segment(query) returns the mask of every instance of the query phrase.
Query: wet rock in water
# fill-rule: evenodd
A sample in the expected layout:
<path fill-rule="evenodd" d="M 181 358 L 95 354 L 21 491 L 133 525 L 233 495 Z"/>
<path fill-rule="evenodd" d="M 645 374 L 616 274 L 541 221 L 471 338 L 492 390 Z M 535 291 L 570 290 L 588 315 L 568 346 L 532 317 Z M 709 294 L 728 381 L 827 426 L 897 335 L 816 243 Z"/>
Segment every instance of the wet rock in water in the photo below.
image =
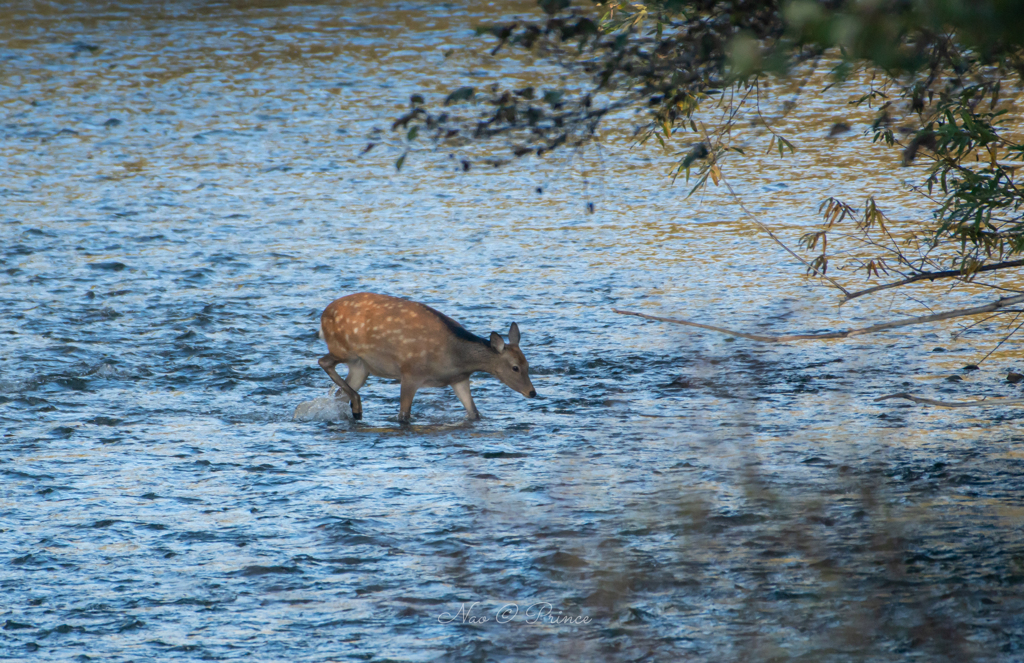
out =
<path fill-rule="evenodd" d="M 850 125 L 844 122 L 836 122 L 831 128 L 829 132 L 829 137 L 833 137 L 849 132 L 851 129 Z"/>
<path fill-rule="evenodd" d="M 958 382 L 963 381 L 962 377 L 958 375 L 952 375 L 946 378 L 945 377 L 945 381 L 950 382 Z"/>
<path fill-rule="evenodd" d="M 965 365 L 962 370 L 967 371 L 973 371 L 980 370 L 979 366 L 971 364 L 967 365 Z"/>
<path fill-rule="evenodd" d="M 944 352 L 948 351 L 944 348 L 940 347 L 936 347 L 931 351 L 934 352 Z"/>
<path fill-rule="evenodd" d="M 100 46 L 82 41 L 73 41 L 71 46 L 75 54 L 84 52 L 93 53 L 100 49 Z"/>
<path fill-rule="evenodd" d="M 693 388 L 696 386 L 689 378 L 683 377 L 677 377 L 669 384 L 664 388 L 678 389 Z"/>
<path fill-rule="evenodd" d="M 1006 380 L 1012 384 L 1017 384 L 1024 380 L 1024 374 L 1018 373 L 1012 370 L 1007 373 Z"/>
<path fill-rule="evenodd" d="M 111 271 L 122 271 L 128 266 L 120 261 L 103 261 L 99 262 L 89 263 L 87 266 L 92 269 Z"/>
<path fill-rule="evenodd" d="M 124 420 L 106 416 L 96 416 L 85 421 L 96 425 L 111 426 L 115 426 L 121 423 Z"/>

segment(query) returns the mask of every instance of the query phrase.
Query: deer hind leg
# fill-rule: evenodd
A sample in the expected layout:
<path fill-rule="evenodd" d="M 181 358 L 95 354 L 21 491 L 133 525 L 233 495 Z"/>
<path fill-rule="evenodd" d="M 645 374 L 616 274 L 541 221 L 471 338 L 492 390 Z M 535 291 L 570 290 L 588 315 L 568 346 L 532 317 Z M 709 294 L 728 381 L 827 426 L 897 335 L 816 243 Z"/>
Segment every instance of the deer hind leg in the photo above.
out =
<path fill-rule="evenodd" d="M 470 382 L 468 378 L 467 379 L 450 384 L 455 394 L 466 409 L 468 418 L 472 420 L 477 420 L 481 418 L 473 400 L 470 389 Z"/>
<path fill-rule="evenodd" d="M 358 392 L 365 382 L 369 374 L 368 369 L 365 364 L 357 358 L 350 358 L 347 363 L 348 367 L 348 374 L 345 378 L 345 382 L 354 390 Z M 342 398 L 347 400 L 351 400 L 345 391 L 339 389 L 336 394 L 337 398 Z"/>
<path fill-rule="evenodd" d="M 349 398 L 354 419 L 359 420 L 362 418 L 361 400 L 356 390 L 340 377 L 334 367 L 343 361 L 330 353 L 318 359 L 318 363 L 321 367 L 342 390 Z"/>
<path fill-rule="evenodd" d="M 401 383 L 399 421 L 403 423 L 408 423 L 411 418 L 411 408 L 414 397 L 419 385 L 407 376 L 403 375 Z"/>
<path fill-rule="evenodd" d="M 352 389 L 358 392 L 365 382 L 369 374 L 369 370 L 363 361 L 359 359 L 353 359 L 348 362 L 349 372 L 345 380 Z"/>

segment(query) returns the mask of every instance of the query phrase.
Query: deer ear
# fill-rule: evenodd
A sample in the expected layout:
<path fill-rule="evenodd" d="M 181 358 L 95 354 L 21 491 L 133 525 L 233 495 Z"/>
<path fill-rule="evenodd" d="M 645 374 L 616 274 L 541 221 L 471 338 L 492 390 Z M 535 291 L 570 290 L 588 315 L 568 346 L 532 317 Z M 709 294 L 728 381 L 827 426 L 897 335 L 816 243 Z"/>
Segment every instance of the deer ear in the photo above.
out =
<path fill-rule="evenodd" d="M 517 323 L 513 322 L 510 327 L 508 335 L 509 341 L 510 344 L 518 346 L 520 341 L 520 332 Z"/>
<path fill-rule="evenodd" d="M 500 354 L 504 351 L 505 347 L 505 343 L 499 334 L 495 332 L 491 332 L 490 337 L 490 344 L 492 348 Z"/>

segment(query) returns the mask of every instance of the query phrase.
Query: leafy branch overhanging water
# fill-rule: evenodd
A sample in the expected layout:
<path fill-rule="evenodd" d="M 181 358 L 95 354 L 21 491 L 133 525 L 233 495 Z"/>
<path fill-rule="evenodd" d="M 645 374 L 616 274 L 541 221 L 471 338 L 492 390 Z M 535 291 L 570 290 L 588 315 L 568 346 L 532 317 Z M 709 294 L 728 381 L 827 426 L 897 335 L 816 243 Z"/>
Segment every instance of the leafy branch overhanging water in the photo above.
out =
<path fill-rule="evenodd" d="M 754 114 L 767 131 L 768 151 L 782 158 L 797 150 L 762 111 L 776 82 L 829 62 L 833 82 L 847 81 L 864 86 L 856 103 L 874 108 L 873 141 L 900 151 L 902 165 L 928 160 L 916 190 L 931 202 L 931 216 L 895 225 L 870 196 L 861 209 L 834 196 L 821 203 L 822 227 L 801 237 L 808 272 L 832 283 L 849 299 L 926 280 L 952 279 L 974 284 L 979 273 L 1017 273 L 1024 250 L 1024 198 L 1016 175 L 1024 156 L 1024 143 L 1011 109 L 1020 93 L 1024 60 L 1024 13 L 1018 3 L 941 0 L 798 0 L 742 4 L 717 0 L 583 3 L 566 0 L 540 0 L 541 15 L 483 26 L 477 31 L 494 39 L 492 55 L 513 49 L 526 50 L 580 75 L 587 83 L 574 89 L 519 89 L 462 87 L 449 92 L 441 109 L 428 106 L 421 95 L 413 95 L 410 110 L 392 124 L 410 148 L 423 138 L 442 145 L 484 145 L 500 139 L 516 157 L 584 147 L 599 138 L 598 129 L 612 117 L 630 110 L 642 118 L 634 140 L 677 152 L 672 177 L 695 181 L 689 193 L 723 181 L 731 160 L 748 158 L 744 148 L 732 142 L 738 119 Z M 827 274 L 839 245 L 849 256 L 840 265 L 887 282 L 851 292 Z M 798 96 L 812 93 L 800 84 Z M 781 103 L 784 114 L 793 101 Z"/>

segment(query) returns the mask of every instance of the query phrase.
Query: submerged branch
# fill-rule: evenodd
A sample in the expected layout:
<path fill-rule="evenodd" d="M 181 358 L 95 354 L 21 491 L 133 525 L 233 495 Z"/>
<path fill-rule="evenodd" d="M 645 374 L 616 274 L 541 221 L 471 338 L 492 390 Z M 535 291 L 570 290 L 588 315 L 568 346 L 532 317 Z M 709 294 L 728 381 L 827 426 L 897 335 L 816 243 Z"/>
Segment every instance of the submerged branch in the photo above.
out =
<path fill-rule="evenodd" d="M 790 334 L 778 336 L 768 336 L 732 330 L 720 327 L 673 318 L 660 317 L 637 312 L 612 309 L 616 313 L 636 316 L 648 319 L 696 327 L 761 342 L 775 343 L 798 340 L 844 338 L 896 328 L 995 311 L 1024 301 L 1024 294 L 1000 299 L 985 305 L 942 312 L 930 315 L 878 324 L 863 328 L 839 331 L 807 334 Z"/>
<path fill-rule="evenodd" d="M 957 408 L 979 406 L 1016 405 L 1024 404 L 1024 398 L 1001 398 L 991 399 L 983 398 L 977 401 L 957 402 L 943 401 L 919 397 L 903 392 L 879 397 L 874 399 L 876 402 L 896 398 L 904 399 L 919 403 L 949 408 Z"/>
<path fill-rule="evenodd" d="M 814 334 L 774 336 L 768 336 L 748 333 L 680 319 L 655 316 L 637 312 L 613 309 L 613 312 L 625 315 L 630 315 L 652 320 L 696 327 L 756 341 L 768 343 L 807 339 L 840 338 L 846 336 L 848 332 L 834 332 L 822 334 Z"/>
<path fill-rule="evenodd" d="M 927 280 L 932 281 L 939 278 L 953 278 L 964 275 L 961 270 L 945 270 L 934 272 L 924 272 L 895 282 L 884 284 L 847 294 L 841 302 L 844 303 L 861 296 L 892 288 L 898 287 L 918 281 Z M 1024 260 L 1015 260 L 985 265 L 971 273 L 994 271 L 1024 265 Z"/>

